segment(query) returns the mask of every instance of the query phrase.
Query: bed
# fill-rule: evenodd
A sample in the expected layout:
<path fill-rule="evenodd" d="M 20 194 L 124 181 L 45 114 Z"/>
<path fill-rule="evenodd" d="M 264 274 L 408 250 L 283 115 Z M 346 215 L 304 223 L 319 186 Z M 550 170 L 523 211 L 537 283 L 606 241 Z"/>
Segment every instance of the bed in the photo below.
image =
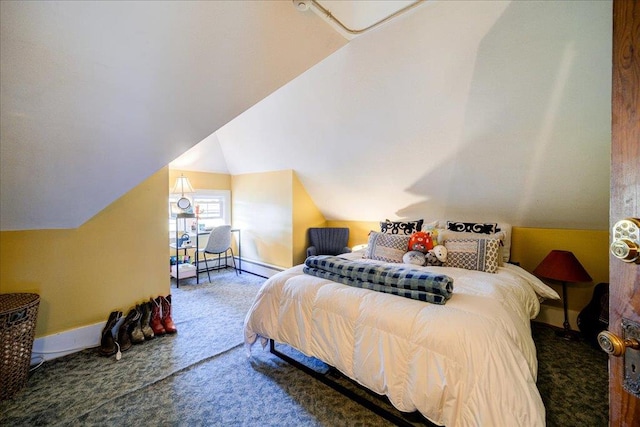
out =
<path fill-rule="evenodd" d="M 530 320 L 537 316 L 542 298 L 559 298 L 555 291 L 518 266 L 499 261 L 493 272 L 449 266 L 410 266 L 419 271 L 446 275 L 453 279 L 454 289 L 452 296 L 443 304 L 434 304 L 343 284 L 304 273 L 305 265 L 296 266 L 273 276 L 264 283 L 246 317 L 244 327 L 245 343 L 248 355 L 256 342 L 266 345 L 269 340 L 286 344 L 307 355 L 321 360 L 375 393 L 385 396 L 401 412 L 419 411 L 426 419 L 438 425 L 455 426 L 540 426 L 545 424 L 545 409 L 536 385 L 537 369 L 536 349 L 531 335 Z M 368 256 L 358 251 L 339 257 L 382 266 L 395 263 L 371 258 L 372 249 L 368 248 Z"/>

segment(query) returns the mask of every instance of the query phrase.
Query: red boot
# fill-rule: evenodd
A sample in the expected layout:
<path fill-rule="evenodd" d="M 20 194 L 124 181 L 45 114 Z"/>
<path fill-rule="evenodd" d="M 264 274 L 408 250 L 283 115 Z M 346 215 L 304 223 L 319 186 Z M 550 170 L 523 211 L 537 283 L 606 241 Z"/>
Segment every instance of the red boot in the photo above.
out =
<path fill-rule="evenodd" d="M 161 307 L 161 297 L 155 299 L 150 299 L 151 311 L 150 321 L 149 323 L 152 329 L 155 336 L 163 335 L 167 332 L 163 326 L 162 322 Z"/>
<path fill-rule="evenodd" d="M 171 317 L 171 294 L 166 297 L 160 297 L 162 306 L 162 318 L 161 316 L 162 324 L 166 332 L 170 334 L 178 332 Z"/>

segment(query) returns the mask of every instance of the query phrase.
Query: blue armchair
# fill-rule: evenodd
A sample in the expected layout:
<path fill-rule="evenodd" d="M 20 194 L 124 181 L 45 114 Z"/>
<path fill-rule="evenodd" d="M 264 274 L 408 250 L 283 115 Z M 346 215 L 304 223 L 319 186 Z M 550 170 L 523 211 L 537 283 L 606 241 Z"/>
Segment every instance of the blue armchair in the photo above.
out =
<path fill-rule="evenodd" d="M 349 238 L 349 228 L 342 228 L 331 227 L 327 228 L 309 228 L 308 231 L 309 242 L 310 246 L 307 249 L 307 257 L 317 255 L 339 255 L 345 253 L 351 252 L 351 249 L 347 246 Z"/>

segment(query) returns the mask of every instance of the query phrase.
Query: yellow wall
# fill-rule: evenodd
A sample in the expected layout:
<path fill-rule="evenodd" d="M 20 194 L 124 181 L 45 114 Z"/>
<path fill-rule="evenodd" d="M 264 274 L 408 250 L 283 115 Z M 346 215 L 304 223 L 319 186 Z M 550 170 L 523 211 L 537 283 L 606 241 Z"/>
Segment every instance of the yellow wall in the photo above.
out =
<path fill-rule="evenodd" d="M 168 169 L 164 168 L 113 203 L 77 229 L 51 230 L 5 231 L 0 233 L 0 293 L 33 292 L 40 294 L 40 305 L 36 331 L 38 337 L 104 321 L 113 309 L 126 310 L 137 303 L 159 295 L 170 293 L 167 256 L 167 225 Z"/>
<path fill-rule="evenodd" d="M 327 223 L 293 170 L 271 172 L 239 175 L 232 176 L 233 226 L 241 229 L 243 243 L 242 252 L 243 258 L 265 264 L 285 268 L 304 262 L 307 245 L 307 228 L 312 227 L 321 227 Z"/>
<path fill-rule="evenodd" d="M 594 282 L 581 284 L 570 284 L 567 289 L 568 310 L 579 311 L 587 305 L 593 296 L 593 287 L 600 282 L 609 282 L 609 234 L 607 230 L 582 230 L 525 228 L 517 227 L 513 229 L 511 259 L 519 263 L 525 270 L 532 271 L 552 249 L 572 251 L 592 278 Z M 562 285 L 557 283 L 545 281 L 552 287 L 562 296 Z M 546 301 L 542 304 L 558 307 L 562 307 L 562 301 Z"/>
<path fill-rule="evenodd" d="M 367 244 L 369 232 L 372 230 L 376 231 L 380 230 L 380 222 L 347 221 L 328 220 L 327 223 L 327 227 L 346 227 L 350 229 L 349 234 L 349 241 L 348 246 L 351 247 L 362 244 Z"/>
<path fill-rule="evenodd" d="M 324 227 L 326 224 L 326 220 L 311 198 L 295 173 L 293 173 L 293 265 L 301 264 L 306 259 L 306 249 L 309 245 L 308 238 L 307 229 L 311 227 Z"/>
<path fill-rule="evenodd" d="M 231 176 L 232 188 L 232 226 L 242 229 L 242 258 L 266 264 L 287 268 L 292 266 L 293 237 L 292 201 L 293 187 L 292 170 L 237 175 Z"/>

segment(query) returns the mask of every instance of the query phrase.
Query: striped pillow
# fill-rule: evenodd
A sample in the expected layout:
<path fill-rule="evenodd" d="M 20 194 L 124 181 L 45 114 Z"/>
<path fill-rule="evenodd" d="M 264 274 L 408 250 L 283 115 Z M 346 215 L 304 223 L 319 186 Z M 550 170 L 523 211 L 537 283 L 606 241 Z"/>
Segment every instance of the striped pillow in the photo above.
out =
<path fill-rule="evenodd" d="M 496 238 L 489 238 L 485 239 L 449 239 L 442 242 L 447 250 L 447 259 L 444 266 L 449 267 L 454 267 L 482 271 L 490 273 L 495 273 L 499 265 L 500 247 L 500 240 Z"/>
<path fill-rule="evenodd" d="M 402 263 L 404 254 L 408 251 L 408 243 L 411 235 L 397 234 L 388 234 L 379 232 L 371 231 L 369 235 L 369 239 L 364 258 L 394 263 Z"/>

